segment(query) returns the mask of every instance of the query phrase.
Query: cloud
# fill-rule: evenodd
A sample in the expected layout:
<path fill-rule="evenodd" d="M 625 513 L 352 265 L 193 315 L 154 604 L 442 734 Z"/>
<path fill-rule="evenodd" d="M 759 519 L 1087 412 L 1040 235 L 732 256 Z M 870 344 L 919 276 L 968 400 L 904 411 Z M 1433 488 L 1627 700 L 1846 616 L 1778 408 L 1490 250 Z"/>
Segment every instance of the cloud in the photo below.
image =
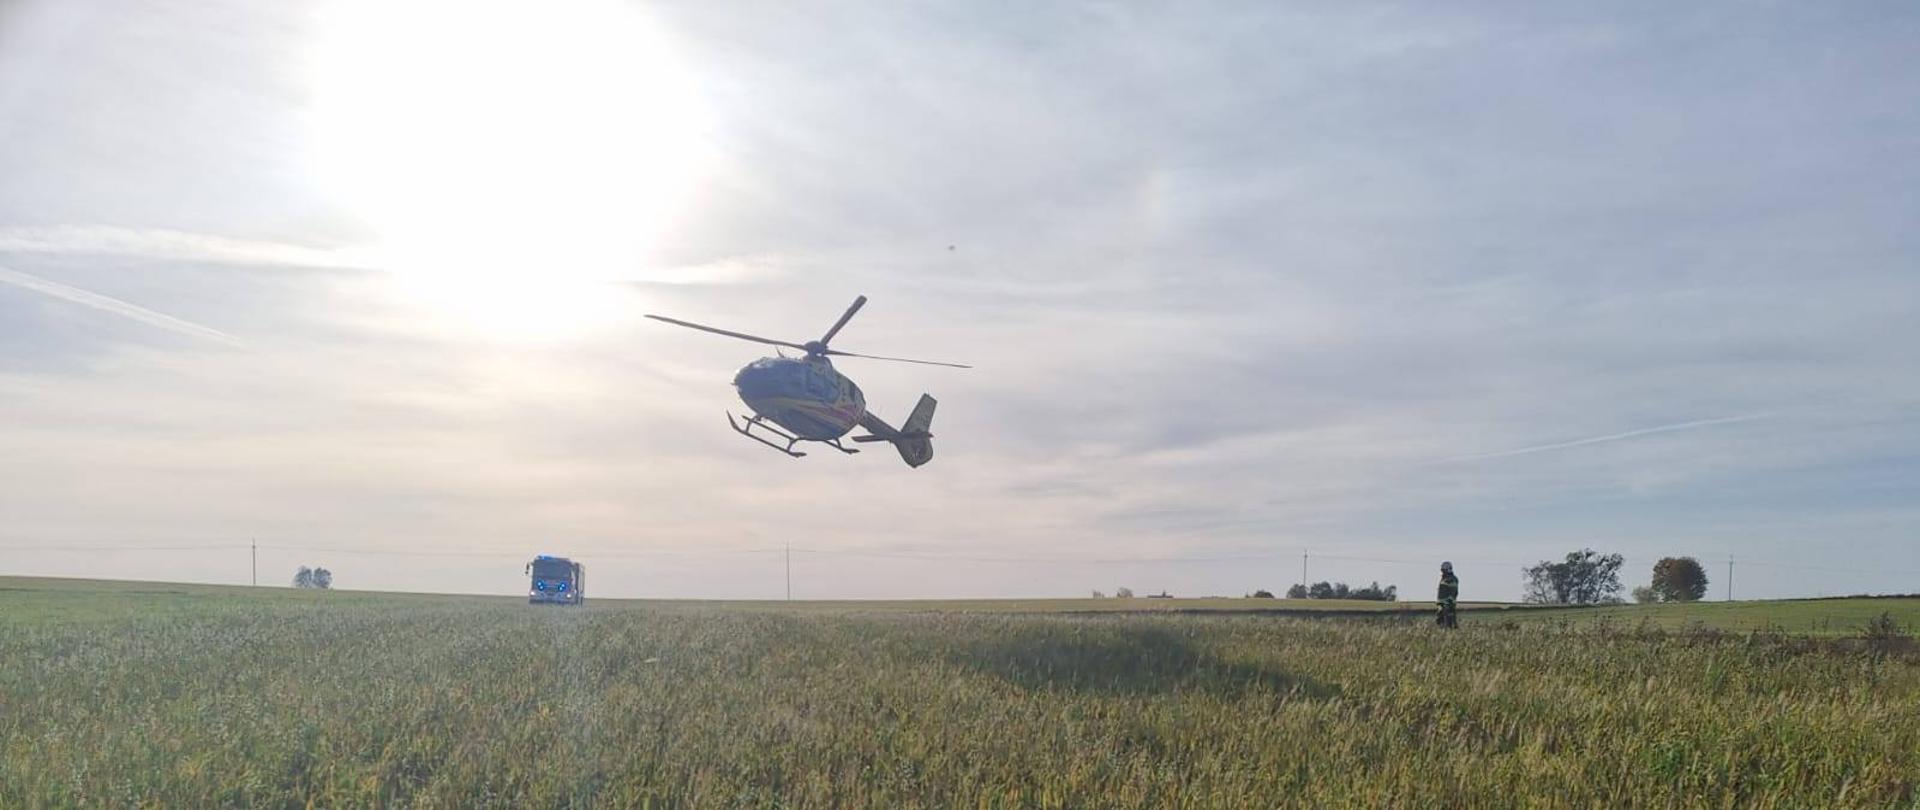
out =
<path fill-rule="evenodd" d="M 1585 543 L 1651 559 L 1682 552 L 1785 560 L 1878 542 L 1892 568 L 1917 564 L 1908 536 L 1920 438 L 1920 384 L 1914 137 L 1912 28 L 1832 5 L 1737 15 L 1538 6 L 1507 15 L 1454 6 L 1222 3 L 1175 11 L 1052 5 L 988 14 L 857 3 L 747 16 L 721 3 L 661 7 L 656 14 L 713 104 L 717 175 L 687 199 L 648 256 L 588 289 L 615 313 L 606 328 L 535 347 L 507 335 L 440 328 L 447 306 L 473 300 L 460 264 L 399 294 L 360 211 L 342 205 L 309 150 L 303 9 L 290 4 L 100 12 L 33 70 L 0 70 L 0 108 L 34 124 L 0 146 L 0 247 L 12 267 L 82 285 L 138 267 L 141 302 L 248 334 L 249 352 L 90 340 L 85 365 L 44 362 L 94 337 L 37 323 L 26 296 L 0 302 L 8 366 L 1 366 L 0 489 L 10 492 L 7 541 L 192 540 L 239 525 L 285 544 L 391 545 L 425 551 L 540 541 L 548 550 L 766 545 L 897 553 L 890 561 L 795 558 L 804 596 L 1053 595 L 1121 585 L 1186 594 L 1281 587 L 1300 572 L 1240 563 L 1088 569 L 1074 560 L 1201 558 L 1312 546 L 1316 578 L 1389 581 L 1370 563 L 1340 568 L 1330 556 L 1539 559 Z M 725 431 L 729 375 L 756 350 L 636 319 L 647 311 L 783 338 L 816 336 L 856 293 L 874 300 L 844 335 L 847 350 L 972 362 L 975 372 L 847 362 L 879 415 L 896 420 L 923 390 L 941 398 L 937 462 L 910 472 L 883 455 L 784 460 Z M 595 570 L 626 595 L 778 595 L 780 569 L 719 560 Z M 510 590 L 520 568 L 362 566 L 353 581 L 377 587 Z M 534 288 L 585 273 L 533 244 L 523 277 Z M 1744 579 L 1741 592 L 1790 594 L 1860 582 Z M 898 509 L 897 519 L 848 520 L 847 493 Z M 1512 596 L 1517 578 L 1466 571 L 1478 596 Z M 957 571 L 934 556 L 1045 560 Z M 78 559 L 63 573 L 145 573 Z M 579 146 L 560 126 L 550 148 Z M 541 302 L 496 294 L 515 311 Z"/>
<path fill-rule="evenodd" d="M 162 228 L 135 228 L 93 224 L 0 227 L 0 253 L 14 253 L 71 256 L 113 256 L 159 261 L 195 262 L 250 267 L 388 271 L 398 267 L 396 260 L 373 246 L 319 247 L 274 241 L 248 239 Z M 796 261 L 795 257 L 772 254 L 721 257 L 687 264 L 617 268 L 603 274 L 606 282 L 675 286 L 731 285 L 770 281 L 781 277 Z"/>
<path fill-rule="evenodd" d="M 240 239 L 168 229 L 122 227 L 99 225 L 0 227 L 0 252 L 121 256 L 163 260 L 320 268 L 369 269 L 375 266 L 371 256 L 364 251 L 317 248 L 277 242 Z"/>
<path fill-rule="evenodd" d="M 124 317 L 144 324 L 176 333 L 215 340 L 231 345 L 242 345 L 239 338 L 215 329 L 141 307 L 128 302 L 5 268 L 0 266 L 0 283 L 4 283 L 66 301 Z"/>

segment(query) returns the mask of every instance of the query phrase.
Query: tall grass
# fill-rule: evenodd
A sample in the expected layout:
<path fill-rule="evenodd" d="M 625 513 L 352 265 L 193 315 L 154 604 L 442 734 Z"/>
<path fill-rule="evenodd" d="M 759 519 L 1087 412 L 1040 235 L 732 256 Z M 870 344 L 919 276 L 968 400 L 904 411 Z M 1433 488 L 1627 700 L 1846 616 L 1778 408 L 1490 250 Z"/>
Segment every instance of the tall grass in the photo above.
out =
<path fill-rule="evenodd" d="M 1920 779 L 1920 666 L 1902 658 L 1767 641 L 1485 625 L 1444 634 L 1419 626 L 1262 617 L 865 614 L 812 615 L 651 606 L 539 609 L 497 602 L 304 595 L 282 599 L 198 597 L 189 607 L 102 609 L 0 622 L 0 806 L 767 806 L 894 807 L 1579 805 L 1584 806 L 1882 806 L 1914 803 Z"/>

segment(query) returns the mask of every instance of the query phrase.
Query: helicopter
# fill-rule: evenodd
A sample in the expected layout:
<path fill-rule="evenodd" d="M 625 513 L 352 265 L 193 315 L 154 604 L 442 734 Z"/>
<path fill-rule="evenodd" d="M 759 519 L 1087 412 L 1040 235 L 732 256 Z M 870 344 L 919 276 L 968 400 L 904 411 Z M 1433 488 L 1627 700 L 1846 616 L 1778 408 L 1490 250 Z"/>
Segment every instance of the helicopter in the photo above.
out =
<path fill-rule="evenodd" d="M 807 454 L 794 448 L 801 442 L 819 442 L 851 455 L 860 449 L 846 446 L 840 440 L 856 426 L 864 428 L 868 434 L 850 437 L 854 443 L 891 442 L 909 467 L 925 465 L 933 456 L 930 427 L 937 401 L 925 393 L 898 430 L 867 410 L 864 395 L 855 383 L 835 369 L 828 357 L 850 357 L 971 369 L 963 364 L 859 354 L 830 348 L 828 344 L 868 301 L 861 294 L 819 340 L 804 343 L 776 340 L 648 313 L 647 318 L 720 335 L 805 352 L 804 359 L 780 355 L 757 359 L 739 370 L 733 381 L 738 394 L 752 414 L 738 421 L 730 410 L 727 420 L 735 432 L 799 459 Z"/>

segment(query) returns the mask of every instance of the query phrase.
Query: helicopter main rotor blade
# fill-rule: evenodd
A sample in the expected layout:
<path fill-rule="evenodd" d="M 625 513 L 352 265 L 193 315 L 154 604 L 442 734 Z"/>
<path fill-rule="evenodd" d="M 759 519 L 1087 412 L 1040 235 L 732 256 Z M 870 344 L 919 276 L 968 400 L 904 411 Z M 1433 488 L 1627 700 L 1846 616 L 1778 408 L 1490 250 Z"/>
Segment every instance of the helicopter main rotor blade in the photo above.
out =
<path fill-rule="evenodd" d="M 968 369 L 973 366 L 954 363 L 903 358 L 868 355 L 829 349 L 824 353 L 833 356 L 840 356 L 920 364 Z"/>
<path fill-rule="evenodd" d="M 663 316 L 649 314 L 644 317 L 668 323 L 711 333 L 764 344 L 787 347 L 804 351 L 808 348 L 801 344 L 771 339 L 717 328 Z"/>
<path fill-rule="evenodd" d="M 818 342 L 823 346 L 830 342 L 832 338 L 836 335 L 865 304 L 868 298 L 860 294 L 845 312 Z"/>

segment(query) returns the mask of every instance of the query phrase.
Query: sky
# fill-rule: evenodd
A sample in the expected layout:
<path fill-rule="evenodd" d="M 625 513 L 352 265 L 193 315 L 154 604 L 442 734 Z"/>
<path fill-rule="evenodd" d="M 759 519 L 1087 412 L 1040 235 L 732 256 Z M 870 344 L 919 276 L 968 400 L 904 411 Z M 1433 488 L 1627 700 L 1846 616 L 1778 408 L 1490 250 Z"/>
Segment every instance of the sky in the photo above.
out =
<path fill-rule="evenodd" d="M 1920 591 L 1920 17 L 1911 3 L 1027 3 L 219 2 L 7 0 L 0 4 L 0 574 L 279 584 L 315 564 L 352 589 L 517 594 L 533 553 L 567 554 L 588 565 L 590 593 L 614 598 L 907 598 L 1085 596 L 1094 590 L 1232 596 L 1326 578 L 1429 594 L 1441 559 L 1457 563 L 1464 599 L 1518 599 L 1523 565 L 1588 547 L 1625 556 L 1630 588 L 1664 555 L 1706 562 L 1713 598 L 1750 598 Z M 932 464 L 910 470 L 883 446 L 790 460 L 728 432 L 732 374 L 763 348 L 644 320 L 652 312 L 799 342 L 815 338 L 861 293 L 872 300 L 833 343 L 848 351 L 972 363 L 971 371 L 844 359 L 877 414 L 897 423 L 922 391 L 939 397 Z"/>

